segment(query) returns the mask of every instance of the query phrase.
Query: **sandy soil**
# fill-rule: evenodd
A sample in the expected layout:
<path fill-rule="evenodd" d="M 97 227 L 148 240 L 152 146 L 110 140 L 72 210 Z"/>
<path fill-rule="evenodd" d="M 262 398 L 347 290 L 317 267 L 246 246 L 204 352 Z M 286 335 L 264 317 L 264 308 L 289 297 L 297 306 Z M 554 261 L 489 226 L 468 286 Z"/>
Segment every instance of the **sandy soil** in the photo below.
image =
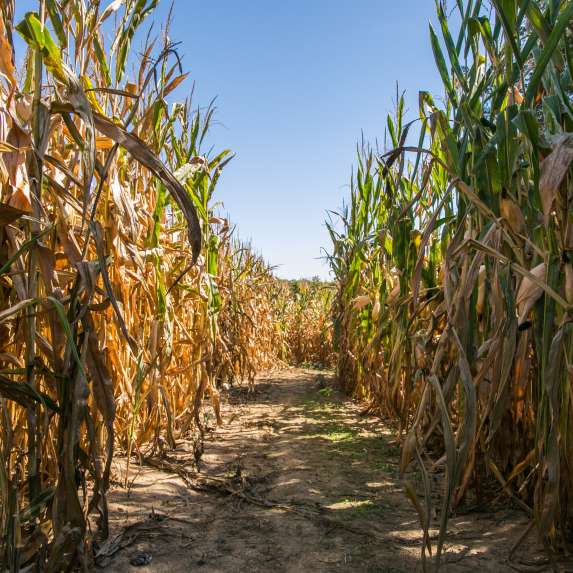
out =
<path fill-rule="evenodd" d="M 115 487 L 110 496 L 112 537 L 105 550 L 118 549 L 112 557 L 100 560 L 101 568 L 111 572 L 215 572 L 282 573 L 339 572 L 393 573 L 421 571 L 420 551 L 421 534 L 416 514 L 402 492 L 398 472 L 398 446 L 391 431 L 377 418 L 362 416 L 358 406 L 329 385 L 330 381 L 314 371 L 291 370 L 258 380 L 253 391 L 237 387 L 226 393 L 223 411 L 225 424 L 207 435 L 201 469 L 205 491 L 197 491 L 181 472 L 174 474 L 167 468 L 193 469 L 193 449 L 190 443 L 180 443 L 176 452 L 165 460 L 166 469 L 133 465 L 130 473 L 135 479 L 130 488 Z M 525 516 L 516 510 L 506 509 L 491 513 L 473 512 L 451 518 L 442 571 L 550 571 L 535 545 L 535 533 L 530 536 L 514 562 L 508 563 L 509 550 L 528 525 Z M 136 568 L 129 561 L 142 553 L 153 557 L 150 563 Z M 115 470 L 119 483 L 125 474 L 125 461 L 118 460 Z"/>

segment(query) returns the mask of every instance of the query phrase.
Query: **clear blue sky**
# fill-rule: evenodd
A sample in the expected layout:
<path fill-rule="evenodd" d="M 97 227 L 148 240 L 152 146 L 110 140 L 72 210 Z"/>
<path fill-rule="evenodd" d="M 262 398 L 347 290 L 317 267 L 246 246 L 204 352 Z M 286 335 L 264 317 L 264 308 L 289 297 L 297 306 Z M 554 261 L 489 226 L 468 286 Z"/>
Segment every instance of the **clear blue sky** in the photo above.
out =
<path fill-rule="evenodd" d="M 288 278 L 328 276 L 327 266 L 320 261 L 321 247 L 330 247 L 324 221 L 327 209 L 338 210 L 346 196 L 358 138 L 363 130 L 367 139 L 383 141 L 386 113 L 392 109 L 398 81 L 401 90 L 405 90 L 412 115 L 416 114 L 418 91 L 424 88 L 440 95 L 440 85 L 429 42 L 428 22 L 434 19 L 434 0 L 258 0 L 202 2 L 194 0 L 175 0 L 171 40 L 183 42 L 180 48 L 185 68 L 191 71 L 191 81 L 196 81 L 195 103 L 205 105 L 217 95 L 217 121 L 209 140 L 217 148 L 231 148 L 237 155 L 221 178 L 218 194 L 243 239 L 251 239 L 256 249 L 278 268 L 277 275 Z M 157 32 L 170 6 L 163 0 L 155 16 Z M 16 0 L 18 14 L 37 6 L 33 0 Z"/>

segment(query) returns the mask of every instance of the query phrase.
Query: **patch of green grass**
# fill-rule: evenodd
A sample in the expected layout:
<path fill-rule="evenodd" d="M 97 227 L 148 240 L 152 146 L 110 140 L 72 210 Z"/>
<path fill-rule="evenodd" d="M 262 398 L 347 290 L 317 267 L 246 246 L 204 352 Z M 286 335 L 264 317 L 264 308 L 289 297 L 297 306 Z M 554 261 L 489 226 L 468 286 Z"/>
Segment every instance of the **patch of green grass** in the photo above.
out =
<path fill-rule="evenodd" d="M 323 430 L 313 434 L 309 434 L 307 438 L 318 438 L 326 440 L 332 443 L 347 443 L 351 444 L 355 437 L 355 432 L 344 425 L 333 424 L 329 425 L 325 425 Z"/>
<path fill-rule="evenodd" d="M 320 404 L 315 398 L 314 398 L 308 398 L 303 401 L 303 406 L 306 408 L 314 408 L 321 405 Z"/>
<path fill-rule="evenodd" d="M 399 472 L 398 467 L 396 464 L 381 461 L 375 465 L 379 469 L 391 475 L 395 475 Z"/>
<path fill-rule="evenodd" d="M 322 396 L 328 398 L 332 395 L 332 388 L 328 387 L 326 387 L 321 389 L 317 392 Z"/>
<path fill-rule="evenodd" d="M 345 444 L 344 447 L 349 449 L 352 445 L 352 453 L 360 457 L 366 457 L 382 459 L 386 459 L 389 457 L 393 457 L 399 453 L 397 449 L 387 443 L 385 439 L 378 436 L 370 436 L 361 434 L 358 430 L 352 430 L 355 440 L 354 444 Z"/>
<path fill-rule="evenodd" d="M 397 471 L 397 465 L 388 462 L 389 459 L 395 460 L 399 454 L 399 448 L 393 444 L 389 443 L 386 437 L 371 433 L 366 433 L 360 425 L 353 426 L 342 422 L 335 421 L 340 404 L 335 400 L 330 399 L 331 388 L 326 388 L 310 393 L 303 403 L 304 414 L 307 418 L 315 420 L 317 424 L 312 424 L 310 433 L 305 436 L 306 439 L 322 439 L 333 445 L 329 452 L 337 454 L 353 461 L 362 462 L 375 469 L 394 476 Z"/>
<path fill-rule="evenodd" d="M 380 471 L 393 476 L 398 473 L 398 467 L 395 461 L 397 459 L 398 451 L 394 446 L 388 445 L 386 441 L 382 438 L 362 435 L 356 430 L 345 428 L 346 429 L 332 430 L 327 433 L 322 432 L 314 435 L 336 444 L 335 452 L 350 460 L 358 462 L 363 462 L 375 470 Z"/>
<path fill-rule="evenodd" d="M 353 439 L 353 433 L 349 431 L 332 431 L 321 436 L 333 443 L 344 442 L 349 441 Z"/>
<path fill-rule="evenodd" d="M 318 407 L 328 406 L 339 410 L 343 406 L 335 396 L 333 396 L 334 390 L 332 387 L 327 386 L 319 389 L 314 389 L 308 393 L 303 402 L 304 405 L 310 407 Z"/>
<path fill-rule="evenodd" d="M 391 508 L 389 505 L 383 503 L 378 500 L 364 499 L 358 500 L 345 498 L 328 506 L 329 509 L 336 512 L 338 516 L 348 519 L 358 518 L 360 517 L 381 515 Z"/>

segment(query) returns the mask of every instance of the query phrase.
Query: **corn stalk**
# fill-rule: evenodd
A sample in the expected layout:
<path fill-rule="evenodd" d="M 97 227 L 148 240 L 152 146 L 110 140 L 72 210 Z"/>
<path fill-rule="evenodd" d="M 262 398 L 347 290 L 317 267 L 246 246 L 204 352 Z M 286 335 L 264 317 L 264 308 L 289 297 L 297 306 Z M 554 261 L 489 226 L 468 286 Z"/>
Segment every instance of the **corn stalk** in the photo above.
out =
<path fill-rule="evenodd" d="M 540 537 L 549 550 L 571 551 L 568 535 L 573 524 L 572 501 L 573 418 L 571 313 L 573 301 L 571 164 L 573 157 L 571 34 L 572 2 L 496 1 L 467 0 L 455 3 L 455 31 L 448 19 L 444 1 L 436 3 L 439 34 L 430 26 L 430 42 L 444 87 L 443 104 L 438 104 L 428 92 L 420 92 L 418 119 L 406 123 L 403 98 L 398 96 L 396 112 L 388 118 L 386 148 L 381 151 L 361 147 L 349 203 L 329 226 L 333 243 L 330 259 L 338 290 L 334 310 L 339 374 L 349 391 L 369 401 L 371 409 L 395 417 L 404 437 L 401 466 L 406 479 L 406 490 L 419 514 L 425 535 L 421 558 L 426 562 L 432 511 L 428 472 L 442 472 L 444 486 L 435 564 L 439 566 L 449 514 L 469 499 L 481 504 L 499 491 L 535 518 Z M 426 494 L 418 492 L 409 478 L 412 464 L 418 464 Z M 422 463 L 424 453 L 433 463 Z"/>

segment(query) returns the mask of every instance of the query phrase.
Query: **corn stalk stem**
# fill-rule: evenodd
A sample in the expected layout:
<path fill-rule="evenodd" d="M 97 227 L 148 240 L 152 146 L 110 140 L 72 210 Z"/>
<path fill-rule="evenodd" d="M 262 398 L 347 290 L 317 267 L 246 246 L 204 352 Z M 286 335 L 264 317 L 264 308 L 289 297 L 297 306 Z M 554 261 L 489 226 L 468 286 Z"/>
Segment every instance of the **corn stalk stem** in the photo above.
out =
<path fill-rule="evenodd" d="M 32 239 L 37 239 L 40 233 L 42 170 L 41 159 L 36 152 L 39 148 L 41 143 L 41 120 L 40 113 L 43 67 L 40 49 L 36 47 L 34 57 L 34 90 L 32 107 L 33 111 L 33 148 L 28 154 L 30 171 L 33 175 L 31 182 L 31 199 L 33 219 L 30 223 L 30 231 Z M 27 413 L 29 449 L 28 467 L 29 499 L 33 500 L 41 491 L 40 469 L 41 451 L 41 442 L 38 438 L 38 425 L 39 405 L 29 406 Z M 27 313 L 26 330 L 26 382 L 32 389 L 36 389 L 35 363 L 36 357 L 36 332 L 37 328 L 36 305 L 31 304 Z M 28 262 L 28 298 L 36 300 L 38 295 L 38 261 L 37 240 L 31 246 Z M 40 11 L 42 27 L 45 21 L 45 0 L 40 1 Z"/>

